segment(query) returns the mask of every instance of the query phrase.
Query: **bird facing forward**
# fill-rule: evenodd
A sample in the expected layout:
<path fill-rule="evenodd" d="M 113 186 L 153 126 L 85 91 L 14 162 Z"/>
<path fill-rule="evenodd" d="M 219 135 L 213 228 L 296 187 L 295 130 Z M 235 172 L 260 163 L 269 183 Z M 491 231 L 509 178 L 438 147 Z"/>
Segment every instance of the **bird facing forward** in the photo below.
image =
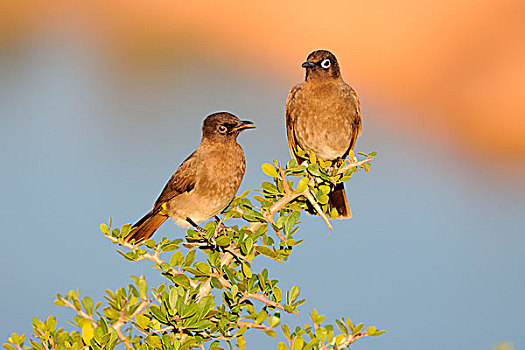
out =
<path fill-rule="evenodd" d="M 176 224 L 185 227 L 205 221 L 218 214 L 225 209 L 234 197 L 242 181 L 245 171 L 245 160 L 243 150 L 237 142 L 237 137 L 242 130 L 255 127 L 251 121 L 242 121 L 232 114 L 225 112 L 210 114 L 203 122 L 201 144 L 180 166 L 171 177 L 156 201 L 152 210 L 141 219 L 133 225 L 131 233 L 125 237 L 124 242 L 139 242 L 150 238 L 161 224 L 170 216 Z"/>
<path fill-rule="evenodd" d="M 297 155 L 297 145 L 307 152 L 313 151 L 316 156 L 324 160 L 337 160 L 344 159 L 353 148 L 357 138 L 361 134 L 362 128 L 359 101 L 355 92 L 351 87 L 343 81 L 337 59 L 331 52 L 324 50 L 318 50 L 311 53 L 302 65 L 306 70 L 305 81 L 292 87 L 288 95 L 286 105 L 286 113 L 287 135 L 290 152 L 293 158 L 300 163 L 305 160 Z M 340 218 L 351 218 L 351 213 L 346 196 L 343 183 L 336 186 L 329 196 L 329 202 L 330 208 L 336 208 Z"/>

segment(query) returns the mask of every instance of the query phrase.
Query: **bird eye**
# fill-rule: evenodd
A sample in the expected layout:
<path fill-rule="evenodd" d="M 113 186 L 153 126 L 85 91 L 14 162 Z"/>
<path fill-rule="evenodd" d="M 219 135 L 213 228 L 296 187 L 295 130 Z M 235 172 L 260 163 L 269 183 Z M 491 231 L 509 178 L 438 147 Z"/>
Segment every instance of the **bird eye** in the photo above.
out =
<path fill-rule="evenodd" d="M 223 125 L 220 125 L 218 128 L 219 132 L 224 134 L 225 133 L 227 132 L 227 127 Z"/>
<path fill-rule="evenodd" d="M 321 66 L 321 67 L 325 69 L 329 68 L 331 63 L 329 59 L 326 59 L 322 61 Z"/>

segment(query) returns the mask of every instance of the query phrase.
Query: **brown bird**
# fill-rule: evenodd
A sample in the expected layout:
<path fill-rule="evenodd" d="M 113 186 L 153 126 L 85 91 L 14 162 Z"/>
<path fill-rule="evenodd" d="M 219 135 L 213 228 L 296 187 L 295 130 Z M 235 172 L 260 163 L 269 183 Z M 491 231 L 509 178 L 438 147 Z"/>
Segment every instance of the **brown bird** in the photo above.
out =
<path fill-rule="evenodd" d="M 302 65 L 306 70 L 305 81 L 292 87 L 288 95 L 286 105 L 286 113 L 287 135 L 290 152 L 293 158 L 300 163 L 305 160 L 297 155 L 297 144 L 306 152 L 313 151 L 316 156 L 324 160 L 340 160 L 345 158 L 353 148 L 357 138 L 361 134 L 362 128 L 359 101 L 355 92 L 351 87 L 343 81 L 337 59 L 331 52 L 324 50 L 318 50 L 311 53 Z M 345 193 L 344 184 L 340 183 L 329 196 L 329 208 L 336 208 L 340 218 L 348 218 L 352 216 Z"/>
<path fill-rule="evenodd" d="M 167 183 L 154 205 L 153 209 L 133 225 L 131 233 L 125 238 L 125 242 L 137 242 L 150 238 L 158 228 L 169 216 L 179 225 L 185 227 L 205 221 L 218 214 L 225 209 L 234 197 L 240 185 L 245 172 L 245 160 L 243 151 L 236 139 L 242 130 L 255 127 L 251 121 L 242 121 L 232 114 L 224 112 L 209 115 L 204 121 L 202 128 L 202 138 L 199 147 L 178 168 Z"/>

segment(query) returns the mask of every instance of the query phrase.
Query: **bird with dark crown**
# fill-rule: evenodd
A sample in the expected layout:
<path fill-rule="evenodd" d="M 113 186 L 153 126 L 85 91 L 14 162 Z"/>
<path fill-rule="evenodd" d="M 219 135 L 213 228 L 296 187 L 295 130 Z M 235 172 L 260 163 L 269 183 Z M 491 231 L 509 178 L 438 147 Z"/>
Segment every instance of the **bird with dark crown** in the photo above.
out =
<path fill-rule="evenodd" d="M 297 145 L 307 153 L 311 151 L 319 158 L 326 160 L 342 160 L 348 156 L 362 130 L 359 101 L 356 93 L 351 86 L 344 82 L 337 59 L 331 52 L 324 50 L 318 50 L 309 54 L 306 61 L 301 66 L 306 69 L 305 81 L 292 87 L 288 95 L 286 105 L 286 113 L 287 135 L 290 152 L 293 158 L 300 163 L 307 159 L 298 156 Z M 340 182 L 329 195 L 329 202 L 330 208 L 336 208 L 340 218 L 348 218 L 352 216 L 345 193 L 344 184 Z"/>
<path fill-rule="evenodd" d="M 213 217 L 223 211 L 233 199 L 242 181 L 245 171 L 245 162 L 244 153 L 241 147 L 237 142 L 237 137 L 242 130 L 255 127 L 251 121 L 243 121 L 232 114 L 225 112 L 210 114 L 203 122 L 202 131 L 202 138 L 199 146 L 178 168 L 165 186 L 150 212 L 133 225 L 131 233 L 125 237 L 125 242 L 137 242 L 149 239 L 163 222 L 170 216 L 175 223 L 183 227 L 194 226 Z"/>

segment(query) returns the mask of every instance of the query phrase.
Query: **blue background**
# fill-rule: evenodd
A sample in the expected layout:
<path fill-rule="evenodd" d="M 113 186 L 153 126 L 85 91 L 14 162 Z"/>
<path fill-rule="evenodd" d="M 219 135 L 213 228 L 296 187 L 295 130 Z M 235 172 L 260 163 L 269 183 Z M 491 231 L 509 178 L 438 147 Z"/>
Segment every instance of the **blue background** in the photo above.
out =
<path fill-rule="evenodd" d="M 63 327 L 74 312 L 53 305 L 54 296 L 79 286 L 81 294 L 101 301 L 105 289 L 128 285 L 130 275 L 146 274 L 150 282 L 160 281 L 148 262 L 126 262 L 99 231 L 99 224 L 112 216 L 116 225 L 132 222 L 147 212 L 173 171 L 199 144 L 201 122 L 207 114 L 225 109 L 258 125 L 239 137 L 247 158 L 247 171 L 241 189 L 254 189 L 267 178 L 260 170 L 260 163 L 289 159 L 284 126 L 284 105 L 289 86 L 303 78 L 298 62 L 297 81 L 289 81 L 267 74 L 252 76 L 212 57 L 183 60 L 148 74 L 127 75 L 114 72 L 97 52 L 62 37 L 48 36 L 5 56 L 1 68 L 1 189 L 0 214 L 2 225 L 0 336 L 4 340 L 13 332 L 31 332 L 31 318 L 57 315 Z M 517 350 L 524 347 L 525 285 L 524 187 L 522 179 L 492 173 L 490 164 L 499 160 L 487 158 L 485 166 L 473 165 L 464 154 L 444 145 L 435 145 L 416 134 L 388 129 L 380 124 L 378 116 L 385 115 L 393 119 L 404 111 L 385 104 L 367 92 L 360 94 L 365 129 L 355 150 L 379 152 L 369 174 L 359 172 L 349 183 L 348 192 L 354 218 L 335 222 L 335 232 L 329 236 L 321 219 L 303 215 L 299 236 L 306 239 L 283 264 L 263 260 L 256 267 L 268 266 L 284 288 L 299 283 L 302 297 L 307 299 L 300 316 L 285 316 L 293 324 L 304 324 L 313 306 L 330 321 L 345 315 L 389 331 L 384 337 L 359 339 L 353 349 L 490 349 L 493 344 L 507 340 L 514 342 Z M 250 349 L 276 348 L 277 341 L 253 331 L 248 340 Z M 161 232 L 172 237 L 182 235 L 183 230 L 171 223 L 163 225 Z"/>

